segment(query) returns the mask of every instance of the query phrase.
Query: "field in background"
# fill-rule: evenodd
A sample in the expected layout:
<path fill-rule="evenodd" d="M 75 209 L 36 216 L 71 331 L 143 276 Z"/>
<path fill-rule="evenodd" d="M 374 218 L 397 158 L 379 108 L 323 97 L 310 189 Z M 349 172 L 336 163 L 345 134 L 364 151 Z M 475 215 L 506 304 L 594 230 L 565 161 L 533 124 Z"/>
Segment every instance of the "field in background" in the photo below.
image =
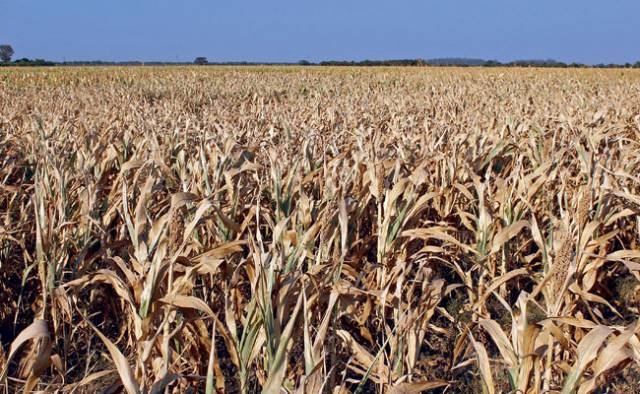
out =
<path fill-rule="evenodd" d="M 632 392 L 640 390 L 640 309 L 640 71 L 630 70 L 570 70 L 433 68 L 194 67 L 3 69 L 0 73 L 0 381 L 9 390 L 163 392 L 266 392 L 325 393 L 516 392 Z"/>

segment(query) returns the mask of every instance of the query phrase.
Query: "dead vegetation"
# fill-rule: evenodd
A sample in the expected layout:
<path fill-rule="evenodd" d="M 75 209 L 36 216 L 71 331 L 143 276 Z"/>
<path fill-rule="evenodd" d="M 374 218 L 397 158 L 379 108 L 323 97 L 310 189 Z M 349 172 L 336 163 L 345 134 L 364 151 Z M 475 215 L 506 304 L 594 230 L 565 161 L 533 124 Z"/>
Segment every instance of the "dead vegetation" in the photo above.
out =
<path fill-rule="evenodd" d="M 417 393 L 425 391 L 466 393 L 623 392 L 637 387 L 640 329 L 638 325 L 640 250 L 640 73 L 634 71 L 461 69 L 168 68 L 77 68 L 0 71 L 0 382 L 7 391 L 164 393 L 168 392 Z"/>

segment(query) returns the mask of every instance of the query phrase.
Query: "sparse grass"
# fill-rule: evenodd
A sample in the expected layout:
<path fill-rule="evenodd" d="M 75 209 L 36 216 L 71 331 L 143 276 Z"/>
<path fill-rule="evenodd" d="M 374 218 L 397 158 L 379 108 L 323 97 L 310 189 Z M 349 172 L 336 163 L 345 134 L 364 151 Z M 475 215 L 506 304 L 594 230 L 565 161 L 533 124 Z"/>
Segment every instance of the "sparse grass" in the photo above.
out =
<path fill-rule="evenodd" d="M 0 280 L 0 384 L 8 392 L 38 390 L 68 392 L 114 391 L 141 392 L 342 393 L 497 392 L 623 392 L 626 385 L 633 392 L 640 352 L 637 323 L 640 258 L 640 73 L 632 70 L 567 70 L 439 68 L 191 67 L 4 69 L 0 71 Z"/>

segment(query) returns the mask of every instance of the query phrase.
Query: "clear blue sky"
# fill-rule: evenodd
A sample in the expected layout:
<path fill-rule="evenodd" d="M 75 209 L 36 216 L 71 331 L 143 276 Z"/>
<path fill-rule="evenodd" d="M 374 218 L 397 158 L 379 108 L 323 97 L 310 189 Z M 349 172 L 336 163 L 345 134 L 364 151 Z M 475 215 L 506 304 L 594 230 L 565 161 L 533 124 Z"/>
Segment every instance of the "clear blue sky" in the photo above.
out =
<path fill-rule="evenodd" d="M 589 63 L 608 62 L 634 62 L 640 60 L 640 0 L 485 0 L 386 0 L 263 1 L 143 0 L 0 0 L 0 43 L 13 44 L 15 57 L 44 58 L 52 60 L 135 60 L 190 61 L 197 56 L 206 56 L 211 61 L 282 61 L 344 59 L 352 60 L 398 58 L 470 57 L 504 60 L 543 58 Z"/>

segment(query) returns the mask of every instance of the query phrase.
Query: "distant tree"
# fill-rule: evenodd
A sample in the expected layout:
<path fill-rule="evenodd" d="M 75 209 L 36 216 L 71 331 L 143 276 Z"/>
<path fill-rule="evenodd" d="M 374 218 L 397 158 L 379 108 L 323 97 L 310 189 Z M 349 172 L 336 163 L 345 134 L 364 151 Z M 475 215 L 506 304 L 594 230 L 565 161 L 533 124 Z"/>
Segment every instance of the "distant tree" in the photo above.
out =
<path fill-rule="evenodd" d="M 499 61 L 495 60 L 489 60 L 483 63 L 485 64 L 482 64 L 486 67 L 497 67 L 502 65 Z"/>
<path fill-rule="evenodd" d="M 208 64 L 208 61 L 206 57 L 196 57 L 194 61 L 194 64 L 199 65 L 204 65 Z"/>
<path fill-rule="evenodd" d="M 639 61 L 634 64 L 634 68 L 640 68 L 640 61 Z"/>
<path fill-rule="evenodd" d="M 310 61 L 306 60 L 303 59 L 298 62 L 298 65 L 303 66 L 308 66 L 312 64 Z"/>
<path fill-rule="evenodd" d="M 0 45 L 0 60 L 3 62 L 7 62 L 11 61 L 11 59 L 14 53 L 14 51 L 11 45 Z"/>

